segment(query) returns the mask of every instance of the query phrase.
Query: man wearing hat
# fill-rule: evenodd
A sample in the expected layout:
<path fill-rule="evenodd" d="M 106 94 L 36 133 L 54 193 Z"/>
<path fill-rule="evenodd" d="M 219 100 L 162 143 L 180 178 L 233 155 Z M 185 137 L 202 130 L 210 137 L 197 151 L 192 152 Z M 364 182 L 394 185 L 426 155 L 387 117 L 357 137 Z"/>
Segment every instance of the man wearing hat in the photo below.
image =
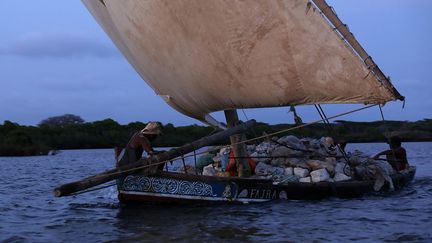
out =
<path fill-rule="evenodd" d="M 155 152 L 151 146 L 151 142 L 157 138 L 162 132 L 162 125 L 158 122 L 149 122 L 144 129 L 135 133 L 131 138 L 126 146 L 124 155 L 118 163 L 118 167 L 119 166 L 134 162 L 138 160 L 142 157 L 144 150 L 150 156 L 154 154 Z"/>

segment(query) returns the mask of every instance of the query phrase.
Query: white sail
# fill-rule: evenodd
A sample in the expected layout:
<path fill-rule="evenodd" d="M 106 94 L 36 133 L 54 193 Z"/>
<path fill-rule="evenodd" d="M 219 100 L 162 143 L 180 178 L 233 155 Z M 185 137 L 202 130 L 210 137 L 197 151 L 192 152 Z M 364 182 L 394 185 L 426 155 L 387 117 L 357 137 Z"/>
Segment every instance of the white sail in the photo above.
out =
<path fill-rule="evenodd" d="M 82 0 L 114 42 L 147 83 L 169 104 L 180 112 L 200 120 L 205 120 L 208 113 L 227 109 L 269 107 L 306 104 L 329 103 L 383 103 L 396 99 L 400 96 L 387 79 L 378 78 L 359 56 L 333 28 L 317 8 L 307 0 L 251 0 L 247 1 L 235 0 L 120 0 Z"/>

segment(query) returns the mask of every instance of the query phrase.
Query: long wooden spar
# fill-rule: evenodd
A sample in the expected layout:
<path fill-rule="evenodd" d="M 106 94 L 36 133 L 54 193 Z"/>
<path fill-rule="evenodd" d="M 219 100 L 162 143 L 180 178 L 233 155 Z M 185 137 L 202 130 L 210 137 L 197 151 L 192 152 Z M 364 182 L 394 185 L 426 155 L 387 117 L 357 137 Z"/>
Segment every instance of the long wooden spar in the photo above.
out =
<path fill-rule="evenodd" d="M 102 173 L 92 176 L 73 182 L 62 185 L 54 189 L 54 194 L 56 197 L 67 196 L 79 191 L 80 191 L 99 185 L 126 175 L 132 174 L 142 170 L 150 165 L 156 165 L 168 161 L 206 146 L 212 145 L 225 139 L 232 135 L 244 132 L 245 131 L 255 125 L 256 121 L 254 120 L 250 120 L 246 122 L 223 131 L 200 139 L 177 148 L 170 149 L 169 151 L 147 158 L 143 158 L 133 163 L 118 167 L 118 168 L 106 171 Z M 146 173 L 152 173 L 151 170 L 147 170 Z"/>

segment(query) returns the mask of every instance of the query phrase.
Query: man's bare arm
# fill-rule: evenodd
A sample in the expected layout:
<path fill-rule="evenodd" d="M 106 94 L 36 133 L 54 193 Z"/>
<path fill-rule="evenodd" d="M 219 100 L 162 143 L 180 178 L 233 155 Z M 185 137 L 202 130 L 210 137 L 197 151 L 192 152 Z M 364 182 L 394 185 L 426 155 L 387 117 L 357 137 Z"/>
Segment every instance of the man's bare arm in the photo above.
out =
<path fill-rule="evenodd" d="M 388 155 L 392 153 L 392 150 L 386 150 L 384 151 L 383 151 L 379 153 L 372 157 L 375 159 L 377 159 L 382 155 Z"/>
<path fill-rule="evenodd" d="M 154 152 L 153 148 L 152 147 L 149 140 L 148 139 L 144 137 L 140 137 L 140 141 L 139 139 L 142 148 L 144 148 L 142 149 L 148 153 L 148 154 L 152 155 Z"/>

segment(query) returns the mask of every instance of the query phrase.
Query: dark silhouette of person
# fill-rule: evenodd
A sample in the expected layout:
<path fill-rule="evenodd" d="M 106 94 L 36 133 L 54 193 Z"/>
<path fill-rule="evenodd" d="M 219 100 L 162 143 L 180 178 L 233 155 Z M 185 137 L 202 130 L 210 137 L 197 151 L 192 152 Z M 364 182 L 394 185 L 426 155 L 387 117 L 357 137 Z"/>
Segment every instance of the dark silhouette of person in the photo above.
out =
<path fill-rule="evenodd" d="M 408 163 L 406 150 L 401 146 L 402 142 L 401 138 L 398 136 L 392 136 L 390 139 L 389 143 L 390 149 L 388 150 L 383 151 L 377 154 L 372 158 L 377 159 L 382 155 L 385 155 L 387 160 L 394 169 L 399 172 L 400 171 L 407 169 L 409 165 Z"/>
<path fill-rule="evenodd" d="M 123 156 L 118 163 L 117 166 L 121 166 L 130 163 L 132 163 L 140 159 L 143 155 L 144 150 L 149 156 L 155 155 L 155 151 L 151 145 L 151 142 L 157 138 L 162 132 L 162 125 L 158 122 L 149 122 L 144 129 L 133 134 L 125 148 L 125 151 Z M 116 149 L 116 154 L 121 154 Z"/>

